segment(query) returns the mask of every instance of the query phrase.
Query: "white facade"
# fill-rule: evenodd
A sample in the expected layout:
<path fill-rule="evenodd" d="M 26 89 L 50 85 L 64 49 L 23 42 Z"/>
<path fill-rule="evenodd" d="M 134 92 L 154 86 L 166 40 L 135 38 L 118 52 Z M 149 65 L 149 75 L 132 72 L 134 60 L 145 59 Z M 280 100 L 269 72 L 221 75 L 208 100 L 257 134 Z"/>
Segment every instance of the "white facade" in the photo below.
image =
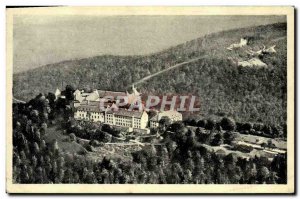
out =
<path fill-rule="evenodd" d="M 97 90 L 94 90 L 93 92 L 89 94 L 86 98 L 86 100 L 91 101 L 97 101 L 95 100 L 99 99 L 99 94 Z"/>
<path fill-rule="evenodd" d="M 78 120 L 86 120 L 90 121 L 106 123 L 107 124 L 119 126 L 128 127 L 136 129 L 146 129 L 147 127 L 148 119 L 148 115 L 145 111 L 141 112 L 134 111 L 122 110 L 121 112 L 115 111 L 117 112 L 101 112 L 89 111 L 88 108 L 83 108 L 81 107 L 76 110 L 74 114 L 74 118 Z"/>
<path fill-rule="evenodd" d="M 82 92 L 78 90 L 77 89 L 74 93 L 74 100 L 79 101 L 77 102 L 81 102 L 85 99 L 82 95 Z"/>
<path fill-rule="evenodd" d="M 144 131 L 148 130 L 148 124 L 149 120 L 148 115 L 145 111 L 130 111 L 126 109 L 120 109 L 117 111 L 112 111 L 108 110 L 109 106 L 115 105 L 119 96 L 123 96 L 128 97 L 128 105 L 134 103 L 137 98 L 140 98 L 140 94 L 133 85 L 132 89 L 133 93 L 109 91 L 99 90 L 95 90 L 92 92 L 87 93 L 82 90 L 76 90 L 74 93 L 74 107 L 75 109 L 74 118 L 78 120 L 85 120 L 104 123 L 117 126 Z M 165 116 L 169 117 L 173 121 L 182 121 L 182 115 L 176 111 L 164 111 L 158 113 L 155 119 L 151 118 L 150 123 L 150 127 L 157 127 L 160 119 Z M 106 112 L 100 109 L 100 99 L 108 96 L 114 97 L 113 99 L 103 106 L 107 108 Z"/>
<path fill-rule="evenodd" d="M 151 129 L 152 128 L 157 128 L 159 125 L 159 121 L 151 121 L 151 119 L 149 124 Z"/>
<path fill-rule="evenodd" d="M 90 112 L 90 119 L 94 121 L 95 122 L 104 122 L 104 114 L 99 112 Z"/>

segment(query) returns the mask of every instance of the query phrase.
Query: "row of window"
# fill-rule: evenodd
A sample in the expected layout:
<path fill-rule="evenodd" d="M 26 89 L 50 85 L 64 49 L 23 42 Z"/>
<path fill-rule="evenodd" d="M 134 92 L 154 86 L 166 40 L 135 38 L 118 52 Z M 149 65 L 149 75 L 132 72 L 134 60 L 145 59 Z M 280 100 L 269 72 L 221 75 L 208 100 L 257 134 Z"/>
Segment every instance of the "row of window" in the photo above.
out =
<path fill-rule="evenodd" d="M 107 119 L 106 122 L 109 123 L 113 123 L 113 120 L 111 119 Z"/>
<path fill-rule="evenodd" d="M 141 126 L 139 125 L 134 125 L 134 128 L 141 128 Z"/>
<path fill-rule="evenodd" d="M 100 119 L 102 117 L 95 115 L 97 116 L 93 116 L 92 114 L 91 118 L 96 119 Z"/>
<path fill-rule="evenodd" d="M 131 123 L 132 121 L 131 120 L 127 120 L 121 119 L 116 118 L 115 121 L 118 122 L 122 122 Z"/>
<path fill-rule="evenodd" d="M 150 121 L 150 127 L 157 127 L 158 125 L 158 123 L 156 122 Z"/>
<path fill-rule="evenodd" d="M 123 126 L 127 127 L 131 127 L 132 125 L 131 123 L 127 122 L 116 122 L 115 125 Z M 134 123 L 133 127 L 136 128 L 141 128 L 141 125 L 137 123 Z M 108 124 L 112 124 L 113 126 L 113 123 L 114 125 L 113 120 L 108 120 L 106 121 Z M 94 116 L 91 116 L 91 119 L 99 119 L 99 116 L 95 117 L 97 116 L 92 117 Z M 82 114 L 80 114 L 79 117 L 84 118 L 82 119 L 87 118 Z"/>
<path fill-rule="evenodd" d="M 84 111 L 90 111 L 92 109 L 86 108 L 80 108 Z"/>
<path fill-rule="evenodd" d="M 124 119 L 129 120 L 133 119 L 132 118 L 125 116 L 115 115 L 115 118 Z"/>
<path fill-rule="evenodd" d="M 140 121 L 134 121 L 134 123 L 140 123 Z"/>
<path fill-rule="evenodd" d="M 116 122 L 116 125 L 122 126 L 131 127 L 131 124 L 130 123 Z"/>
<path fill-rule="evenodd" d="M 106 117 L 110 118 L 115 117 L 115 119 L 119 119 L 132 120 L 132 119 L 131 117 L 116 115 L 115 116 L 112 114 L 107 114 Z M 82 108 L 82 110 L 78 110 L 79 113 L 86 113 L 88 111 L 90 112 L 88 113 L 99 115 L 103 115 L 103 113 L 93 112 L 89 111 L 91 109 L 86 108 Z M 134 118 L 135 121 L 140 122 L 140 119 Z"/>
<path fill-rule="evenodd" d="M 131 127 L 132 125 L 132 118 L 119 116 L 115 116 L 115 124 L 121 126 Z M 113 115 L 109 114 L 108 114 L 106 119 L 106 123 L 110 124 L 114 124 L 113 117 Z M 141 128 L 141 123 L 140 125 L 141 120 L 139 119 L 134 119 L 133 127 L 136 128 Z M 98 119 L 103 118 L 103 115 L 98 114 L 96 113 L 98 115 L 90 115 L 90 118 L 93 119 Z M 86 112 L 81 113 L 81 111 L 78 111 L 78 113 L 79 117 L 84 119 L 87 118 L 88 118 L 85 113 Z"/>

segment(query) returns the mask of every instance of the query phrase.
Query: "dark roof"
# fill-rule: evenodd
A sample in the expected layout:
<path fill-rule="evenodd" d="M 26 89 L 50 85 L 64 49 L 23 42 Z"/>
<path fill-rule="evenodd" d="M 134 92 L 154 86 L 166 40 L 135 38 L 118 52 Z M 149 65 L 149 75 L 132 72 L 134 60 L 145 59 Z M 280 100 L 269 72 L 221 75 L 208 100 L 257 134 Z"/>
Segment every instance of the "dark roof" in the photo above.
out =
<path fill-rule="evenodd" d="M 109 91 L 101 90 L 96 89 L 98 93 L 100 98 L 102 98 L 106 96 L 113 96 L 115 98 L 118 96 L 125 96 L 127 95 L 126 92 L 113 91 Z M 86 91 L 83 89 L 78 89 L 78 92 L 79 90 L 82 97 L 87 97 L 93 93 L 94 93 L 95 90 L 90 92 Z M 63 94 L 63 91 L 62 92 Z"/>
<path fill-rule="evenodd" d="M 158 114 L 155 115 L 149 119 L 151 120 L 149 121 L 158 122 Z"/>
<path fill-rule="evenodd" d="M 158 112 L 153 116 L 150 118 L 150 121 L 157 122 L 159 121 L 159 117 L 160 119 L 165 116 L 166 116 L 170 118 L 171 119 L 173 119 L 175 113 L 176 114 L 180 114 L 179 112 L 175 111 L 164 111 L 162 112 Z M 163 114 L 161 113 L 165 113 L 165 115 L 163 115 L 160 117 L 159 116 L 159 114 Z"/>
<path fill-rule="evenodd" d="M 106 96 L 113 96 L 115 98 L 118 96 L 124 96 L 128 95 L 124 92 L 107 91 L 101 90 L 97 90 L 100 98 L 102 98 Z"/>
<path fill-rule="evenodd" d="M 89 101 L 85 100 L 81 102 L 79 108 L 78 106 L 77 110 L 89 111 L 96 112 L 102 112 L 100 108 L 100 102 L 98 101 Z"/>
<path fill-rule="evenodd" d="M 87 111 L 94 112 L 103 112 L 100 108 L 100 106 L 95 106 L 83 105 L 79 105 L 81 106 L 77 107 L 77 110 Z"/>
<path fill-rule="evenodd" d="M 103 105 L 99 102 L 101 101 L 91 101 L 83 100 L 80 104 L 80 106 L 85 106 L 86 108 L 91 107 L 98 107 L 100 110 L 100 106 Z M 104 106 L 105 108 L 112 105 L 114 103 L 110 102 L 104 102 Z"/>

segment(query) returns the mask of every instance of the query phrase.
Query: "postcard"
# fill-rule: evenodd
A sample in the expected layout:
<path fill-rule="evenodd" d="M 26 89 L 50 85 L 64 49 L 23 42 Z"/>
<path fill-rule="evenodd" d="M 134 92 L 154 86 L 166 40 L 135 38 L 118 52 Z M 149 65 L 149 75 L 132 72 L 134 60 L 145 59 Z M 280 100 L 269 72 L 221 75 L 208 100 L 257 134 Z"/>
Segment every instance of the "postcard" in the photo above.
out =
<path fill-rule="evenodd" d="M 6 167 L 7 171 L 6 188 L 8 193 L 72 193 L 147 194 L 229 194 L 244 193 L 294 194 L 295 188 L 294 76 L 294 7 L 275 6 L 257 7 L 224 7 L 53 7 L 7 8 L 7 94 Z"/>

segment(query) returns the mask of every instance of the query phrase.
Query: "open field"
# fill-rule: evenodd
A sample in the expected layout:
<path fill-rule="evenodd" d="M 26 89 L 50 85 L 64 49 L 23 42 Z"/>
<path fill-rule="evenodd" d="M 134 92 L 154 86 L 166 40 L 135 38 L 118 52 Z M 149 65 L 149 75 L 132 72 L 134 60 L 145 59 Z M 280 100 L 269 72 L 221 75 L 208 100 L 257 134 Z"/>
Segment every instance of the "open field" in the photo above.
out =
<path fill-rule="evenodd" d="M 137 144 L 133 143 L 123 144 L 125 143 L 107 143 L 103 145 L 105 146 L 95 147 L 93 152 L 87 152 L 86 157 L 96 161 L 102 160 L 105 156 L 111 159 L 121 159 L 124 161 L 128 161 L 132 159 L 131 154 L 131 152 L 139 150 L 141 150 L 141 146 Z M 58 127 L 55 125 L 48 128 L 47 133 L 45 136 L 45 139 L 46 143 L 52 143 L 54 139 L 56 139 L 58 143 L 59 148 L 64 152 L 73 154 L 74 153 L 80 153 L 87 150 L 83 147 L 89 144 L 89 140 L 78 138 L 81 144 L 78 143 L 74 141 L 70 141 L 68 135 L 63 135 L 63 130 Z"/>
<path fill-rule="evenodd" d="M 239 145 L 253 146 L 253 150 L 249 153 L 245 153 L 240 151 L 235 150 L 231 150 L 231 146 L 225 144 L 218 146 L 213 146 L 205 144 L 202 145 L 207 149 L 207 150 L 216 152 L 220 150 L 224 151 L 224 154 L 227 155 L 231 153 L 235 154 L 240 157 L 247 158 L 257 156 L 261 156 L 266 157 L 271 159 L 276 155 L 279 153 L 285 153 L 287 148 L 287 144 L 284 140 L 277 138 L 274 139 L 260 136 L 240 134 L 239 132 L 234 132 L 237 136 L 238 137 L 236 141 L 237 141 Z M 277 147 L 273 149 L 267 148 L 262 148 L 261 145 L 263 143 L 268 143 L 269 140 L 272 140 L 272 143 Z M 194 131 L 199 127 L 190 126 L 187 127 Z"/>
<path fill-rule="evenodd" d="M 99 147 L 95 147 L 95 151 L 93 152 L 89 152 L 87 155 L 87 157 L 92 159 L 95 160 L 101 160 L 105 157 L 108 157 L 109 159 L 113 159 L 115 160 L 120 159 L 123 161 L 131 161 L 132 159 L 131 152 L 141 150 L 141 147 L 135 144 L 126 145 L 117 143 L 108 143 L 103 146 Z"/>
<path fill-rule="evenodd" d="M 239 151 L 235 150 L 231 150 L 229 146 L 225 144 L 226 145 L 215 146 L 205 145 L 206 148 L 210 151 L 217 152 L 217 154 L 220 150 L 224 151 L 224 155 L 226 155 L 231 154 L 229 153 L 235 154 L 239 157 L 246 158 L 254 158 L 255 156 L 260 157 L 266 157 L 271 160 L 275 157 L 274 156 L 278 154 L 278 152 L 282 152 L 284 151 L 273 149 L 275 150 L 265 149 L 256 149 L 254 148 L 250 153 L 246 153 Z"/>
<path fill-rule="evenodd" d="M 67 135 L 63 135 L 63 131 L 58 127 L 55 125 L 50 127 L 47 130 L 47 134 L 45 135 L 45 139 L 46 143 L 52 143 L 54 139 L 56 139 L 59 147 L 63 152 L 75 153 L 79 153 L 83 151 L 84 151 L 84 147 L 79 144 L 73 141 L 74 142 L 69 141 L 69 136 Z"/>
<path fill-rule="evenodd" d="M 51 143 L 55 139 L 57 140 L 59 148 L 64 152 L 73 153 L 80 153 L 85 152 L 87 158 L 93 160 L 97 161 L 101 160 L 105 157 L 116 160 L 121 159 L 124 161 L 131 161 L 132 159 L 131 153 L 135 151 L 141 150 L 143 148 L 137 143 L 105 143 L 104 146 L 94 147 L 94 150 L 92 152 L 88 152 L 84 147 L 88 145 L 90 140 L 78 138 L 78 143 L 74 141 L 70 141 L 68 135 L 64 135 L 62 130 L 56 125 L 49 127 L 46 135 L 44 140 L 48 143 Z M 235 132 L 238 136 L 238 144 L 242 145 L 251 146 L 253 147 L 253 150 L 249 153 L 239 151 L 232 149 L 232 146 L 224 144 L 218 146 L 214 146 L 203 144 L 204 147 L 208 150 L 214 152 L 219 152 L 224 153 L 225 156 L 231 153 L 235 154 L 239 157 L 246 158 L 257 156 L 263 156 L 272 159 L 276 154 L 285 152 L 287 147 L 285 141 L 281 139 L 273 139 L 259 136 L 251 135 L 246 135 Z M 267 143 L 271 139 L 277 148 L 273 149 L 267 148 L 262 148 L 261 145 L 263 143 Z M 188 127 L 195 130 L 195 127 Z"/>
<path fill-rule="evenodd" d="M 262 143 L 266 143 L 271 139 L 272 141 L 278 149 L 282 149 L 285 150 L 287 149 L 287 145 L 286 141 L 285 141 L 281 139 L 273 139 L 260 136 L 250 135 L 240 134 L 241 138 L 243 141 L 248 143 L 260 145 Z"/>

